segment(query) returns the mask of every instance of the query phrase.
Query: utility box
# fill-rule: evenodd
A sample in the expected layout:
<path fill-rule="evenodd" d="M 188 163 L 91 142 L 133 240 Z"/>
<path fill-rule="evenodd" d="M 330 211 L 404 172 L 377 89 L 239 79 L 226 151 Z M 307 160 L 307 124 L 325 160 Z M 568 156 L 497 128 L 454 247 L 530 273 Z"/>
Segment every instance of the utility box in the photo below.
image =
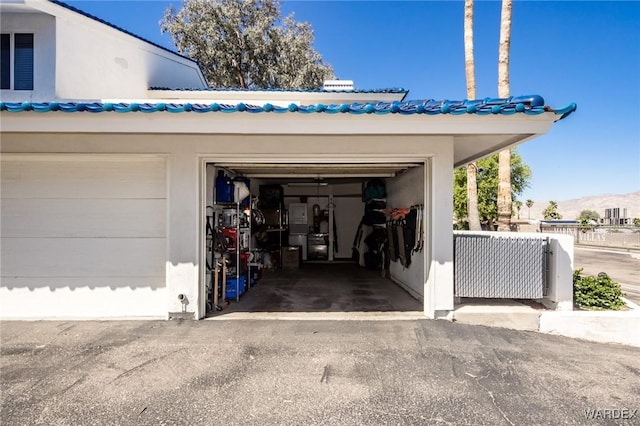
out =
<path fill-rule="evenodd" d="M 308 254 L 307 252 L 308 259 L 315 260 L 328 260 L 328 234 L 309 234 L 308 237 Z"/>
<path fill-rule="evenodd" d="M 299 246 L 290 246 L 282 248 L 282 269 L 297 269 L 300 267 L 301 247 Z"/>

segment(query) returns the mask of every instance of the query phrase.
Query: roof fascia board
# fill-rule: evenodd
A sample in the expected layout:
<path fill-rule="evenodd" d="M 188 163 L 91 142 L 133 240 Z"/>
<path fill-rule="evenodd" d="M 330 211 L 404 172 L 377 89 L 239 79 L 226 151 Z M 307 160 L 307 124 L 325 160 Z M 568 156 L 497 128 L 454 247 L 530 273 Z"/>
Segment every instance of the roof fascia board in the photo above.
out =
<path fill-rule="evenodd" d="M 540 136 L 541 132 L 536 134 L 521 134 L 507 138 L 497 145 L 493 145 L 489 148 L 480 151 L 464 158 L 458 159 L 457 157 L 454 165 L 454 169 L 489 156 L 497 152 L 523 143 Z M 462 143 L 462 142 L 454 140 L 454 143 Z"/>
<path fill-rule="evenodd" d="M 0 12 L 4 12 L 3 9 L 5 9 L 8 11 L 18 11 L 19 14 L 20 9 L 24 9 L 26 10 L 30 9 L 26 6 L 25 1 L 26 0 L 1 0 L 0 3 Z"/>
<path fill-rule="evenodd" d="M 53 112 L 44 113 L 32 112 L 15 113 L 4 111 L 0 113 L 3 132 L 51 132 L 166 134 L 315 134 L 320 135 L 331 134 L 356 135 L 360 134 L 419 135 L 443 135 L 504 134 L 538 135 L 546 133 L 557 119 L 556 114 L 549 112 L 532 116 L 521 114 L 507 116 L 499 115 L 442 115 L 432 116 L 391 114 L 382 116 L 371 114 L 309 114 L 289 113 L 285 114 L 217 113 L 200 114 L 196 113 L 173 114 L 168 112 L 160 112 L 151 114 L 106 112 L 101 114 Z"/>
<path fill-rule="evenodd" d="M 243 103 L 249 103 L 253 101 L 260 101 L 260 103 L 268 103 L 286 105 L 293 103 L 304 105 L 316 103 L 348 103 L 359 102 L 363 103 L 376 102 L 388 102 L 401 101 L 405 93 L 394 93 L 378 92 L 374 93 L 354 92 L 309 92 L 287 91 L 236 91 L 232 90 L 210 91 L 203 90 L 183 91 L 166 91 L 148 90 L 148 99 L 128 100 L 103 100 L 103 102 L 122 103 L 207 103 L 222 102 L 234 104 Z"/>

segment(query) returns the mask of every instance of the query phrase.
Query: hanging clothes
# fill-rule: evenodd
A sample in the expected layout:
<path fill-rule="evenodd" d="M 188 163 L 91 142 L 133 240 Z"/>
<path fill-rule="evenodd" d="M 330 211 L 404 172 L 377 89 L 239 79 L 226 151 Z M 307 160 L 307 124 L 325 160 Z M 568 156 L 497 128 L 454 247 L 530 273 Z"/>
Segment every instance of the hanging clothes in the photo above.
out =
<path fill-rule="evenodd" d="M 392 218 L 387 222 L 388 254 L 389 260 L 394 262 L 399 261 L 404 268 L 408 267 L 411 263 L 413 253 L 422 251 L 424 244 L 424 234 L 423 205 L 416 205 L 409 208 L 396 208 L 385 211 Z"/>
<path fill-rule="evenodd" d="M 416 225 L 417 211 L 415 208 L 411 208 L 404 218 L 403 231 L 404 241 L 407 247 L 410 251 L 412 253 L 414 249 L 416 238 Z"/>
<path fill-rule="evenodd" d="M 386 217 L 384 212 L 379 210 L 367 210 L 364 215 L 362 220 L 364 224 L 371 226 L 376 225 L 382 224 L 386 223 Z"/>
<path fill-rule="evenodd" d="M 416 241 L 414 247 L 414 252 L 422 252 L 423 247 L 424 243 L 424 226 L 423 209 L 423 205 L 416 206 L 417 211 L 416 220 L 417 224 L 416 225 Z"/>
<path fill-rule="evenodd" d="M 371 233 L 364 239 L 367 246 L 367 251 L 364 256 L 365 264 L 365 268 L 372 270 L 381 269 L 383 265 L 383 254 L 385 250 L 386 241 L 387 241 L 386 229 L 382 227 L 374 227 Z"/>
<path fill-rule="evenodd" d="M 392 221 L 398 221 L 403 219 L 410 210 L 409 208 L 395 208 L 391 209 L 385 209 L 384 211 L 385 215 L 389 216 Z"/>
<path fill-rule="evenodd" d="M 401 222 L 397 222 L 395 226 L 395 232 L 397 236 L 398 246 L 398 258 L 402 266 L 406 268 L 410 265 L 411 261 L 411 253 L 406 251 L 407 247 L 404 240 L 404 224 Z"/>
<path fill-rule="evenodd" d="M 354 240 L 353 249 L 357 254 L 358 262 L 359 265 L 365 267 L 365 255 L 369 250 L 366 241 L 367 237 L 372 233 L 374 228 L 363 223 L 360 223 L 359 227 Z"/>
<path fill-rule="evenodd" d="M 395 262 L 398 260 L 397 241 L 397 236 L 394 231 L 393 222 L 388 222 L 386 228 L 387 232 L 388 248 L 388 257 L 390 261 Z"/>

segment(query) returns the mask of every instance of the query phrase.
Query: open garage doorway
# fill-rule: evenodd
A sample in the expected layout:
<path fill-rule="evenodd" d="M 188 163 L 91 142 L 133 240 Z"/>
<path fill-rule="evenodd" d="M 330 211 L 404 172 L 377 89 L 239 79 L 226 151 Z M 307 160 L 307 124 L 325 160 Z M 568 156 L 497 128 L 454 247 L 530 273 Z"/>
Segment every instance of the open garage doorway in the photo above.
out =
<path fill-rule="evenodd" d="M 410 161 L 310 161 L 305 159 L 277 162 L 214 160 L 203 161 L 202 257 L 205 270 L 201 273 L 203 309 L 207 317 L 219 317 L 233 313 L 301 313 L 342 312 L 348 315 L 363 312 L 424 312 L 424 290 L 429 256 L 427 199 L 428 160 Z"/>

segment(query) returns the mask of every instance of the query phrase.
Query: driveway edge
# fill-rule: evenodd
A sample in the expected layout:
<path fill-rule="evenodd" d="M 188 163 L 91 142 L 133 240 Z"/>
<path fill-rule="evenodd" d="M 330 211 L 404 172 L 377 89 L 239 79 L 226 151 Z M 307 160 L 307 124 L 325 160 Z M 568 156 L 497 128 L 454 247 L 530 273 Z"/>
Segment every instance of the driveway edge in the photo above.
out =
<path fill-rule="evenodd" d="M 553 334 L 605 343 L 616 343 L 640 347 L 640 310 L 637 304 L 625 299 L 624 300 L 630 310 L 624 311 L 543 311 L 540 316 L 539 332 Z"/>

